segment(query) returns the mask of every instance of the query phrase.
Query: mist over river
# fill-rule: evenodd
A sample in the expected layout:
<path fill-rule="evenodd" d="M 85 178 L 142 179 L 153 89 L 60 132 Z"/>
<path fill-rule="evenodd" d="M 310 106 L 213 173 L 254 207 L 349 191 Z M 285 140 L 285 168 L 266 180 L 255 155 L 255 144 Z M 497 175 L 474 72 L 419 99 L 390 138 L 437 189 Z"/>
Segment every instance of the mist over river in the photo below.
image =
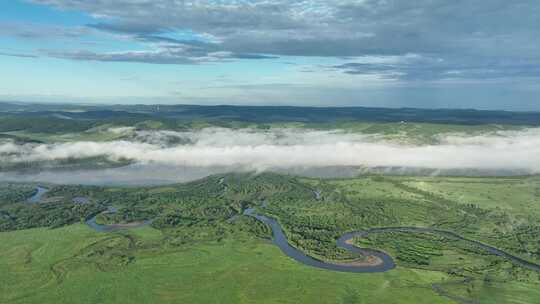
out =
<path fill-rule="evenodd" d="M 35 182 L 59 184 L 75 184 L 103 186 L 107 185 L 122 186 L 149 186 L 188 182 L 202 178 L 210 175 L 234 172 L 251 172 L 255 174 L 262 171 L 255 171 L 251 168 L 235 166 L 214 166 L 208 167 L 180 166 L 151 163 L 138 163 L 127 166 L 103 169 L 86 170 L 66 170 L 16 171 L 0 172 L 0 182 Z M 348 166 L 329 166 L 327 167 L 310 167 L 270 168 L 264 171 L 301 176 L 321 178 L 349 178 L 367 174 L 421 175 L 426 176 L 444 175 L 451 176 L 506 176 L 525 175 L 530 172 L 519 170 L 493 170 L 459 169 L 448 170 L 400 167 L 387 167 L 371 168 Z"/>
<path fill-rule="evenodd" d="M 209 175 L 232 172 L 276 172 L 302 176 L 328 178 L 347 178 L 365 174 L 494 176 L 536 174 L 540 172 L 540 128 L 534 128 L 483 133 L 453 133 L 437 135 L 429 140 L 418 141 L 420 137 L 410 138 L 403 136 L 392 139 L 380 134 L 369 134 L 355 133 L 344 130 L 322 130 L 277 128 L 264 131 L 250 128 L 240 129 L 209 128 L 182 132 L 167 130 L 141 131 L 130 127 L 109 129 L 102 132 L 119 137 L 111 141 L 90 141 L 86 140 L 46 143 L 22 143 L 7 139 L 0 143 L 0 181 L 43 182 L 63 184 L 108 185 L 155 185 L 185 182 L 202 178 Z M 8 168 L 28 168 L 21 171 Z"/>

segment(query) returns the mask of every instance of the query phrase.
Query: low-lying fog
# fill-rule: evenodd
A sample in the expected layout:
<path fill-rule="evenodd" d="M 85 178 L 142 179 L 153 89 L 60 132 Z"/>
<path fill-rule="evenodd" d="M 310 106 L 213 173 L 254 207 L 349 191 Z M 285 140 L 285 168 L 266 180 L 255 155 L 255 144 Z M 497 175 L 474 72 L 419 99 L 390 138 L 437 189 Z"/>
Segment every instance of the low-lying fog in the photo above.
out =
<path fill-rule="evenodd" d="M 54 171 L 26 174 L 11 172 L 0 173 L 0 180 L 39 181 L 62 183 L 108 184 L 157 184 L 192 180 L 216 173 L 235 171 L 263 171 L 268 170 L 323 177 L 352 176 L 371 170 L 390 170 L 394 172 L 413 173 L 420 169 L 430 173 L 463 174 L 470 172 L 477 174 L 532 174 L 540 172 L 540 128 L 518 131 L 503 131 L 474 136 L 458 134 L 440 136 L 434 144 L 406 144 L 401 141 L 390 141 L 381 136 L 352 133 L 340 130 L 322 131 L 299 129 L 273 129 L 265 131 L 252 129 L 237 130 L 214 128 L 186 132 L 164 131 L 136 131 L 131 128 L 116 128 L 108 131 L 120 135 L 122 139 L 108 142 L 94 142 L 86 141 L 51 144 L 19 144 L 8 142 L 0 143 L 0 156 L 3 163 L 42 162 L 69 159 L 79 159 L 102 156 L 110 160 L 131 159 L 135 164 L 120 168 L 96 170 Z"/>

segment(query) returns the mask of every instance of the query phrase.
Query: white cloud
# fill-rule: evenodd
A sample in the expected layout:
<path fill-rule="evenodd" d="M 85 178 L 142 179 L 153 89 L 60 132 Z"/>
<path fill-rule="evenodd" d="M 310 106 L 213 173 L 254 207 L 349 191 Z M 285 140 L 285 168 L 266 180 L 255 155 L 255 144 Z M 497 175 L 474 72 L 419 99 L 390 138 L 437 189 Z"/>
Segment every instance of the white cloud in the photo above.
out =
<path fill-rule="evenodd" d="M 372 136 L 353 134 L 338 130 L 328 131 L 277 129 L 265 132 L 248 129 L 236 130 L 212 128 L 189 132 L 159 131 L 149 131 L 137 132 L 133 141 L 123 140 L 108 142 L 80 142 L 53 144 L 34 144 L 16 145 L 12 143 L 0 144 L 0 156 L 6 160 L 14 162 L 25 161 L 41 161 L 100 156 L 105 156 L 113 160 L 127 158 L 143 163 L 154 163 L 164 165 L 183 165 L 195 167 L 211 167 L 220 166 L 259 170 L 274 168 L 285 169 L 303 167 L 352 166 L 371 167 L 399 167 L 445 169 L 523 170 L 533 173 L 540 172 L 540 129 L 530 129 L 523 131 L 510 131 L 474 136 L 468 136 L 457 134 L 441 137 L 439 144 L 427 145 L 408 145 L 387 141 L 378 136 Z"/>

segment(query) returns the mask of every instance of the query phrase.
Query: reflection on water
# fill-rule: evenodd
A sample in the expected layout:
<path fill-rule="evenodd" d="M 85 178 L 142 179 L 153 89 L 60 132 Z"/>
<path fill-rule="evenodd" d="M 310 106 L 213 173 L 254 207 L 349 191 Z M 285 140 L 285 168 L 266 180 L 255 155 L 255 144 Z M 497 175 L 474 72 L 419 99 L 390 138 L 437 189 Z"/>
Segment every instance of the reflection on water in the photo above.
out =
<path fill-rule="evenodd" d="M 150 163 L 146 164 L 134 164 L 127 166 L 115 168 L 90 170 L 47 170 L 35 172 L 0 172 L 0 181 L 27 182 L 44 182 L 58 184 L 109 185 L 125 186 L 158 185 L 186 182 L 199 179 L 211 175 L 232 172 L 248 172 L 254 170 L 250 168 L 231 166 L 197 167 L 166 165 L 161 164 Z M 367 168 L 348 166 L 335 166 L 331 167 L 307 167 L 285 168 L 272 168 L 267 171 L 311 177 L 328 178 L 348 178 L 357 176 L 362 174 L 379 173 L 401 175 L 429 175 L 486 176 L 522 175 L 527 173 L 519 171 L 498 170 L 486 171 L 466 169 L 440 170 L 412 168 Z"/>

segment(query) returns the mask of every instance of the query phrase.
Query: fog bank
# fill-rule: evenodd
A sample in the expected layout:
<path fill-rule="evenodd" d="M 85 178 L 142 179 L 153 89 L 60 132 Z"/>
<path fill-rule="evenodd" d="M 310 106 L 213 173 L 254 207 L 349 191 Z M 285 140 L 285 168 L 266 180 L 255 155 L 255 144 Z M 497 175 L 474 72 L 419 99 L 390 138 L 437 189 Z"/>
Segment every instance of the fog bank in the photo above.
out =
<path fill-rule="evenodd" d="M 458 169 L 501 170 L 518 170 L 537 174 L 540 170 L 540 129 L 529 129 L 521 131 L 508 131 L 472 136 L 457 134 L 441 136 L 437 144 L 412 145 L 390 141 L 376 135 L 354 134 L 339 130 L 323 131 L 296 129 L 274 129 L 266 131 L 247 129 L 236 130 L 213 128 L 187 132 L 163 131 L 136 131 L 130 128 L 121 128 L 113 131 L 125 135 L 122 140 L 107 142 L 93 142 L 87 141 L 51 144 L 18 144 L 11 142 L 0 143 L 0 156 L 3 162 L 33 162 L 94 157 L 102 156 L 111 160 L 130 159 L 138 163 L 199 168 L 240 168 L 244 170 L 264 171 L 270 168 L 281 169 L 297 168 L 354 167 L 372 168 L 385 167 L 424 168 L 447 170 Z"/>

